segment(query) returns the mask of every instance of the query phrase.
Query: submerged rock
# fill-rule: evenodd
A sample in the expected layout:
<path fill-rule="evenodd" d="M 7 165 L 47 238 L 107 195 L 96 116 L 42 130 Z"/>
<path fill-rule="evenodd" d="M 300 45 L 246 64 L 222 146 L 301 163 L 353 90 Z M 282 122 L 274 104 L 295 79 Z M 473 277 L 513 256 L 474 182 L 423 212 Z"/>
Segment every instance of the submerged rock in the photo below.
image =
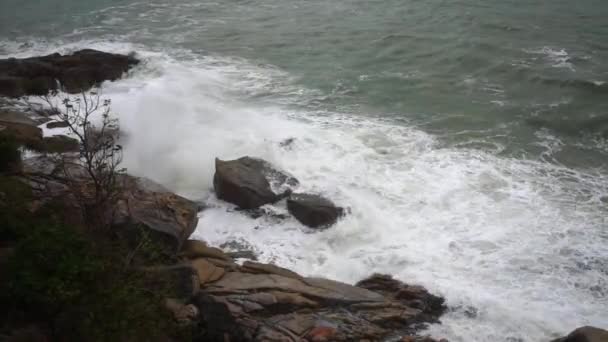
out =
<path fill-rule="evenodd" d="M 292 194 L 287 201 L 287 207 L 289 211 L 298 221 L 307 226 L 314 228 L 321 228 L 333 225 L 344 212 L 344 209 L 336 206 L 333 202 L 319 195 L 307 194 Z"/>
<path fill-rule="evenodd" d="M 568 335 L 564 337 L 553 340 L 552 342 L 608 342 L 608 331 L 598 328 L 590 326 L 585 326 L 576 329 Z"/>
<path fill-rule="evenodd" d="M 86 49 L 75 52 L 70 55 L 61 55 L 57 53 L 46 56 L 18 59 L 12 58 L 0 60 L 0 96 L 17 97 L 29 95 L 44 95 L 60 87 L 67 92 L 76 93 L 87 90 L 104 81 L 113 81 L 120 78 L 127 71 L 139 62 L 135 57 L 123 55 L 108 53 L 90 49 Z"/>
<path fill-rule="evenodd" d="M 46 127 L 50 129 L 59 128 L 64 128 L 69 126 L 69 123 L 64 121 L 51 121 L 46 124 Z"/>
<path fill-rule="evenodd" d="M 216 171 L 214 177 L 214 187 L 218 198 L 237 205 L 243 209 L 254 209 L 266 204 L 277 202 L 291 193 L 291 187 L 298 186 L 298 180 L 284 172 L 278 170 L 269 163 L 263 160 L 249 157 L 243 157 L 238 159 L 229 161 L 223 161 L 216 158 Z"/>

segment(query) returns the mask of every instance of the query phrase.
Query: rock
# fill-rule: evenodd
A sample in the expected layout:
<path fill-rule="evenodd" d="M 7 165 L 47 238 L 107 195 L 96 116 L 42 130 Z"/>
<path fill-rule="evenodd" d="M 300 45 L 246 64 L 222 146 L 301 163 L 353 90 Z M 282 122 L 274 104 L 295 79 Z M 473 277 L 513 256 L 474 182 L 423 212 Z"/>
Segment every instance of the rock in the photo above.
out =
<path fill-rule="evenodd" d="M 0 134 L 8 134 L 14 137 L 18 143 L 27 145 L 34 144 L 42 140 L 42 131 L 38 126 L 37 128 L 38 123 L 27 116 L 24 113 L 13 111 L 0 110 L 0 129 Z"/>
<path fill-rule="evenodd" d="M 364 284 L 379 288 L 383 282 L 390 286 L 382 289 L 386 294 L 330 280 L 318 278 L 307 278 L 276 266 L 256 263 L 245 263 L 239 270 L 228 272 L 219 280 L 206 286 L 194 301 L 201 312 L 201 320 L 209 341 L 352 341 L 379 341 L 388 338 L 402 337 L 395 334 L 401 331 L 414 332 L 424 322 L 436 321 L 438 317 L 431 317 L 419 309 L 407 306 L 407 301 L 397 298 L 396 292 L 409 286 L 386 276 L 377 275 L 378 281 L 367 280 Z M 431 341 L 416 338 L 415 341 Z"/>
<path fill-rule="evenodd" d="M 213 258 L 227 261 L 231 261 L 233 260 L 220 249 L 213 247 L 209 247 L 205 242 L 198 240 L 187 240 L 184 244 L 180 253 L 181 256 L 191 259 L 200 258 Z"/>
<path fill-rule="evenodd" d="M 336 335 L 337 331 L 335 328 L 330 327 L 326 327 L 320 326 L 322 327 L 317 327 L 312 329 L 306 336 L 309 341 L 314 342 L 320 342 L 331 341 L 333 336 Z"/>
<path fill-rule="evenodd" d="M 421 310 L 425 321 L 433 322 L 438 317 L 442 315 L 447 309 L 444 303 L 444 299 L 430 293 L 421 286 L 410 285 L 404 284 L 388 275 L 375 274 L 357 283 L 356 286 L 370 290 L 384 295 L 385 297 L 393 299 L 413 308 Z"/>
<path fill-rule="evenodd" d="M 189 301 L 200 291 L 200 283 L 198 275 L 195 269 L 189 263 L 183 263 L 169 266 L 157 266 L 144 268 L 144 270 L 150 277 L 149 285 L 153 288 L 168 296 L 184 301 Z"/>
<path fill-rule="evenodd" d="M 73 138 L 68 137 L 64 135 L 55 135 L 57 136 L 44 137 L 40 145 L 38 150 L 51 153 L 55 153 L 78 152 L 80 149 L 80 145 L 79 141 Z"/>
<path fill-rule="evenodd" d="M 266 161 L 249 157 L 243 157 L 239 159 L 228 161 L 222 161 L 216 158 L 216 171 L 214 177 L 214 187 L 218 198 L 237 205 L 243 209 L 251 209 L 259 207 L 265 204 L 277 202 L 291 193 L 291 188 L 298 185 L 297 179 L 283 172 L 276 169 Z"/>
<path fill-rule="evenodd" d="M 46 127 L 50 129 L 59 128 L 64 128 L 69 126 L 69 124 L 67 122 L 63 121 L 51 121 L 53 122 L 48 122 L 46 125 Z"/>
<path fill-rule="evenodd" d="M 157 242 L 167 252 L 173 254 L 177 252 L 192 233 L 198 222 L 198 207 L 196 203 L 173 193 L 166 191 L 160 185 L 150 186 L 155 182 L 130 176 L 125 176 L 122 185 L 124 192 L 117 204 L 116 212 L 114 214 L 113 225 L 117 227 L 123 227 L 129 230 L 145 228 L 153 240 Z"/>
<path fill-rule="evenodd" d="M 70 55 L 61 55 L 57 53 L 46 56 L 18 59 L 12 58 L 0 60 L 0 96 L 17 97 L 28 95 L 44 95 L 61 86 L 66 92 L 75 93 L 88 90 L 104 81 L 113 81 L 119 78 L 131 68 L 140 62 L 132 56 L 107 53 L 90 49 L 86 49 L 75 52 Z"/>
<path fill-rule="evenodd" d="M 193 232 L 198 222 L 196 203 L 170 192 L 152 181 L 127 175 L 122 174 L 118 176 L 118 186 L 121 191 L 118 195 L 113 212 L 108 214 L 108 220 L 120 237 L 134 248 L 141 242 L 144 237 L 155 243 L 149 247 L 147 251 L 141 251 L 136 255 L 154 254 L 174 257 L 184 242 Z M 44 203 L 53 202 L 63 209 L 60 213 L 66 221 L 78 227 L 83 227 L 85 223 L 83 218 L 82 201 L 75 198 L 72 189 L 58 179 L 67 177 L 72 182 L 70 186 L 76 188 L 86 188 L 91 186 L 90 181 L 83 167 L 73 164 L 68 165 L 67 171 L 56 164 L 52 158 L 41 156 L 24 160 L 23 169 L 28 176 L 25 180 L 32 188 L 33 194 L 36 198 Z"/>
<path fill-rule="evenodd" d="M 344 212 L 344 209 L 335 205 L 329 200 L 318 195 L 306 194 L 292 194 L 287 201 L 287 207 L 289 211 L 298 221 L 307 226 L 314 228 L 323 228 L 333 225 Z"/>
<path fill-rule="evenodd" d="M 552 342 L 608 342 L 608 331 L 598 328 L 590 326 L 584 326 L 577 329 L 573 331 L 568 335 L 564 337 L 553 340 Z"/>
<path fill-rule="evenodd" d="M 269 264 L 264 264 L 256 262 L 249 261 L 245 261 L 240 269 L 244 272 L 251 273 L 264 274 L 277 274 L 285 277 L 297 279 L 301 279 L 303 278 L 296 273 L 287 269 L 275 265 Z"/>
<path fill-rule="evenodd" d="M 193 268 L 197 272 L 200 284 L 203 285 L 214 282 L 220 279 L 224 275 L 225 271 L 221 268 L 206 260 L 201 258 L 190 261 Z"/>
<path fill-rule="evenodd" d="M 186 305 L 175 299 L 171 298 L 166 298 L 164 304 L 166 309 L 172 313 L 175 320 L 180 326 L 190 325 L 197 321 L 199 315 L 199 311 L 197 307 L 191 304 Z"/>

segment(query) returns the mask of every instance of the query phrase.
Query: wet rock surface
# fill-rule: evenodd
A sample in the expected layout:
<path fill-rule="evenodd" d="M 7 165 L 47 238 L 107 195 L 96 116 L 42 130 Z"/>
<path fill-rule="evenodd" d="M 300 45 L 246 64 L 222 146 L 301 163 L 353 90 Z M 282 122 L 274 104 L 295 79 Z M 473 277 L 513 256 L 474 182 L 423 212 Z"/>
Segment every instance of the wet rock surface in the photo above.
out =
<path fill-rule="evenodd" d="M 287 207 L 289 211 L 298 221 L 307 226 L 314 228 L 324 228 L 335 224 L 339 217 L 344 214 L 344 209 L 335 205 L 333 202 L 319 195 L 309 194 L 292 194 L 287 201 Z"/>
<path fill-rule="evenodd" d="M 213 183 L 216 194 L 219 199 L 235 204 L 242 209 L 252 209 L 257 208 L 265 204 L 274 203 L 288 196 L 291 192 L 290 187 L 298 186 L 298 180 L 282 171 L 276 169 L 269 163 L 263 160 L 249 157 L 243 157 L 238 159 L 229 161 L 223 161 L 217 158 L 215 164 L 216 170 Z"/>
<path fill-rule="evenodd" d="M 211 261 L 225 258 L 217 250 L 203 258 L 201 253 L 192 253 L 193 245 L 203 250 L 209 248 L 205 243 L 192 241 L 185 244 L 189 252 L 182 252 L 182 256 L 190 255 L 193 266 L 199 274 L 201 290 L 192 300 L 200 312 L 201 323 L 204 328 L 206 341 L 316 341 L 379 341 L 390 336 L 409 336 L 420 323 L 435 322 L 445 309 L 442 299 L 429 293 L 421 287 L 406 285 L 386 275 L 375 275 L 361 282 L 356 286 L 321 278 L 304 277 L 287 269 L 274 265 L 247 261 L 241 266 L 235 265 L 218 273 L 221 267 Z M 411 341 L 423 341 L 422 337 L 413 336 Z"/>

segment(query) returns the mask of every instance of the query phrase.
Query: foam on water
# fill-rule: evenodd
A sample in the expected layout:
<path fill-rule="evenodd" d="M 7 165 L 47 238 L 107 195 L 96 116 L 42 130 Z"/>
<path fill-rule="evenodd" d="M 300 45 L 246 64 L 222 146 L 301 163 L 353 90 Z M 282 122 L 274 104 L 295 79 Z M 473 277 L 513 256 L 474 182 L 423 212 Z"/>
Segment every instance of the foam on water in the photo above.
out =
<path fill-rule="evenodd" d="M 161 52 L 142 52 L 145 62 L 126 79 L 104 85 L 104 95 L 110 97 L 125 134 L 125 165 L 130 172 L 155 179 L 189 197 L 203 201 L 209 208 L 200 213 L 200 222 L 194 236 L 216 244 L 234 240 L 247 241 L 263 259 L 309 275 L 323 275 L 352 283 L 374 272 L 387 272 L 407 282 L 420 284 L 446 297 L 452 310 L 431 332 L 454 341 L 542 340 L 584 324 L 608 326 L 605 309 L 608 304 L 608 231 L 601 199 L 608 193 L 608 176 L 598 172 L 570 169 L 546 162 L 506 158 L 480 150 L 443 146 L 432 135 L 402 123 L 316 109 L 303 109 L 302 104 L 318 95 L 316 91 L 298 88 L 289 82 L 289 76 L 271 67 L 252 65 L 240 60 L 193 56 L 175 59 Z M 295 175 L 301 182 L 301 191 L 318 192 L 349 208 L 350 214 L 330 229 L 316 233 L 292 219 L 248 218 L 214 197 L 212 187 L 215 157 L 230 159 L 245 155 L 264 158 Z M 105 50 L 126 52 L 134 47 L 102 43 Z M 285 213 L 285 203 L 278 203 L 269 209 Z M 286 148 L 279 143 L 291 137 L 295 141 Z"/>

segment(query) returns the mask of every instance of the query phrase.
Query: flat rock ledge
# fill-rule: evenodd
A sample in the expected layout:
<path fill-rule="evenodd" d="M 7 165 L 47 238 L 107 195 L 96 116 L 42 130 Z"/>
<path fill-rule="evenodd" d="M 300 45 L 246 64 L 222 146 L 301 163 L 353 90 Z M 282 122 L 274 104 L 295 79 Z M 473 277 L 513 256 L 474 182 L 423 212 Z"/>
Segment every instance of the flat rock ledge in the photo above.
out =
<path fill-rule="evenodd" d="M 84 49 L 68 55 L 62 55 L 58 53 L 45 56 L 20 59 L 12 58 L 0 60 L 0 96 L 13 97 L 18 97 L 30 95 L 44 95 L 60 87 L 68 93 L 78 93 L 86 90 L 105 81 L 113 81 L 118 79 L 132 67 L 140 63 L 135 57 L 128 55 L 115 54 L 89 49 Z"/>
<path fill-rule="evenodd" d="M 422 287 L 407 285 L 386 275 L 374 275 L 360 282 L 355 286 L 327 279 L 306 277 L 275 265 L 247 261 L 242 265 L 238 265 L 219 249 L 207 246 L 204 242 L 191 240 L 185 243 L 181 255 L 184 263 L 189 263 L 198 277 L 198 289 L 192 293 L 190 303 L 196 306 L 200 314 L 200 322 L 206 341 L 379 341 L 389 338 L 398 338 L 407 341 L 435 341 L 431 338 L 415 336 L 415 331 L 426 323 L 436 322 L 446 309 L 443 298 L 431 294 Z"/>

